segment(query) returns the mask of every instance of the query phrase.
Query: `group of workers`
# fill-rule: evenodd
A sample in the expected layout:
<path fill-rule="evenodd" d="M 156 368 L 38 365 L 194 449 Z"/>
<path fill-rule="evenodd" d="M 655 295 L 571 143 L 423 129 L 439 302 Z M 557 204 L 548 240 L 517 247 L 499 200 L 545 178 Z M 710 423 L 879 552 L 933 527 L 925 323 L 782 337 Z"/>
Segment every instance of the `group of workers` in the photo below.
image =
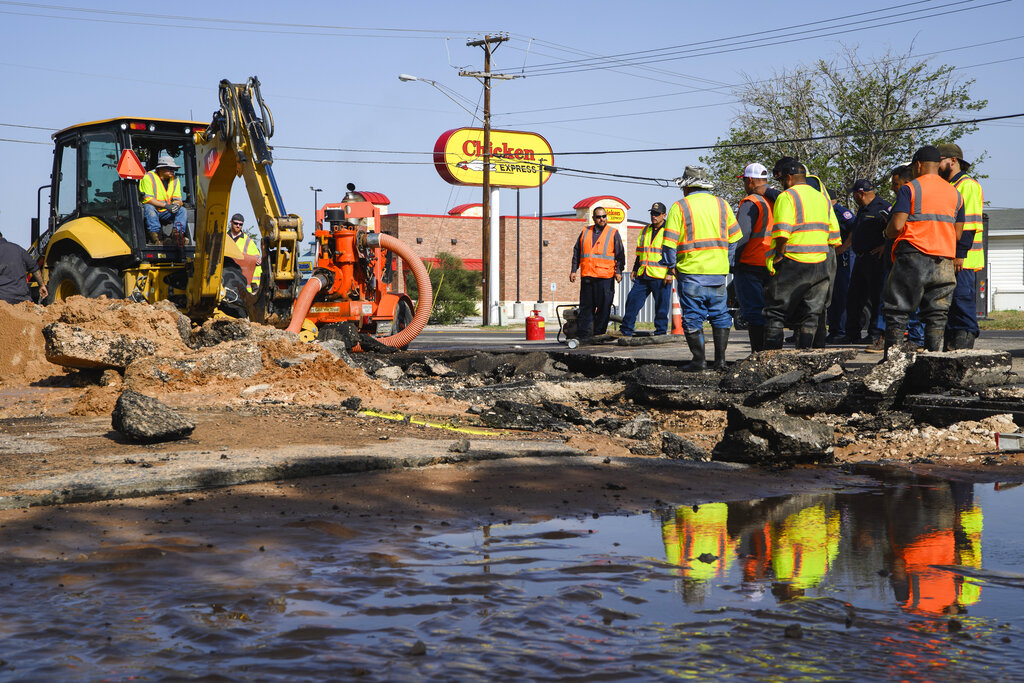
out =
<path fill-rule="evenodd" d="M 969 167 L 959 146 L 949 143 L 918 148 L 910 163 L 891 170 L 890 179 L 896 202 L 891 206 L 877 195 L 870 180 L 858 179 L 850 189 L 859 211 L 854 216 L 796 157 L 781 157 L 770 173 L 782 189 L 770 188 L 768 167 L 750 162 L 739 177 L 747 194 L 735 210 L 711 192 L 713 185 L 706 169 L 688 165 L 676 183 L 685 195 L 668 209 L 658 201 L 650 209 L 651 222 L 640 231 L 620 335 L 633 336 L 637 316 L 650 295 L 655 301 L 655 335 L 666 335 L 674 280 L 686 339 L 693 357 L 686 370 L 698 371 L 706 368 L 704 324 L 710 322 L 714 347 L 713 367 L 722 370 L 733 320 L 727 305 L 727 278 L 731 272 L 740 315 L 746 321 L 752 351 L 782 349 L 788 327 L 797 348 L 821 348 L 828 342 L 866 343 L 880 351 L 905 341 L 930 351 L 972 348 L 978 333 L 974 274 L 984 266 L 981 185 L 965 174 Z M 624 273 L 625 253 L 618 231 L 608 226 L 606 210 L 599 206 L 575 244 L 570 281 L 581 275 L 580 306 L 576 324 L 581 338 L 606 334 L 615 285 Z"/>

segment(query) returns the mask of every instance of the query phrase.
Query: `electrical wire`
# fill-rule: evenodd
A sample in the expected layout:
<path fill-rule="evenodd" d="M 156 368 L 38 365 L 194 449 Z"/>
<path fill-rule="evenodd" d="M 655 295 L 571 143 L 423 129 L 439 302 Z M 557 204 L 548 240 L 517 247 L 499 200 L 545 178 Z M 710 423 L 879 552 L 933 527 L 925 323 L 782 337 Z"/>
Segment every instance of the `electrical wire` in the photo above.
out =
<path fill-rule="evenodd" d="M 762 33 L 749 35 L 760 35 L 761 37 L 731 42 L 729 47 L 700 48 L 688 50 L 693 45 L 676 46 L 669 52 L 653 57 L 625 62 L 616 55 L 612 65 L 621 67 L 625 65 L 646 64 L 718 55 L 747 50 L 760 47 L 770 47 L 843 34 L 944 16 L 1006 3 L 1012 0 L 994 0 L 985 4 L 925 14 L 914 12 L 902 12 L 906 5 L 900 7 L 901 14 L 852 22 L 848 22 L 846 26 L 828 27 L 828 33 L 820 33 L 823 29 L 813 29 L 801 31 L 787 31 L 786 37 L 767 36 Z M 551 67 L 544 71 L 527 72 L 527 76 L 533 77 L 569 74 L 608 68 L 605 64 L 594 62 L 589 64 L 581 64 L 562 68 Z M 868 26 L 850 26 L 850 24 L 859 24 L 882 20 L 886 23 Z M 962 0 L 952 5 L 974 2 L 977 0 Z M 913 14 L 908 18 L 897 18 L 908 14 Z M 813 35 L 801 35 L 813 32 Z"/>
<path fill-rule="evenodd" d="M 693 151 L 720 148 L 753 147 L 842 138 L 919 130 L 950 126 L 976 124 L 986 122 L 1024 117 L 1024 113 L 1013 114 L 964 120 L 957 120 L 913 126 L 848 133 L 832 134 L 799 138 L 780 139 L 738 143 L 717 143 L 706 145 L 619 150 L 585 151 L 559 152 L 560 156 L 650 153 L 659 152 Z"/>

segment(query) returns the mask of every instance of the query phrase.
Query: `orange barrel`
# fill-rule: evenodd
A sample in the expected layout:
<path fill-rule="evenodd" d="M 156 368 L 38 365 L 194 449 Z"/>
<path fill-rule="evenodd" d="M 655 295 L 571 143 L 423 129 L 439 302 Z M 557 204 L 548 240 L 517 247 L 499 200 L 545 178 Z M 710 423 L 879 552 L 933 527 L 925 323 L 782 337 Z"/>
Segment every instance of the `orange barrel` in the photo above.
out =
<path fill-rule="evenodd" d="M 540 314 L 539 309 L 534 309 L 531 316 L 526 317 L 526 340 L 530 341 L 541 340 L 545 340 L 545 320 Z"/>

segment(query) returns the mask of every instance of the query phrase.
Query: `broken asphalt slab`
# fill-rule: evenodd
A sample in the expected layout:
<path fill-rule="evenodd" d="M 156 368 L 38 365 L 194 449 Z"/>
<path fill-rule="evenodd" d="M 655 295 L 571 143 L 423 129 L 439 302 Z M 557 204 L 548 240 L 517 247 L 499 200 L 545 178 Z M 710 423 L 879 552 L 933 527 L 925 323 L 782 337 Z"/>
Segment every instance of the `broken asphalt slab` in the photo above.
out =
<path fill-rule="evenodd" d="M 97 460 L 94 467 L 25 481 L 0 494 L 0 510 L 17 508 L 131 498 L 305 477 L 358 473 L 502 459 L 586 456 L 584 452 L 554 440 L 490 440 L 472 439 L 466 452 L 449 451 L 450 441 L 403 438 L 388 440 L 386 447 L 375 444 L 359 447 L 309 445 L 255 450 L 199 451 L 193 450 L 156 454 L 143 452 L 131 457 L 120 455 Z"/>

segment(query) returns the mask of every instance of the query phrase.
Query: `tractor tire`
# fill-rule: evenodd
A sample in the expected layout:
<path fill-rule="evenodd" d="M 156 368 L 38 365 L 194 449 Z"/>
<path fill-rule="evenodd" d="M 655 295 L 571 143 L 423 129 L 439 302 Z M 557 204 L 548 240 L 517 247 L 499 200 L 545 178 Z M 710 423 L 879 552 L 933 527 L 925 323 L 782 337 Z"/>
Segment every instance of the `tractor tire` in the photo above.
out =
<path fill-rule="evenodd" d="M 123 280 L 116 270 L 110 267 L 93 265 L 80 255 L 75 253 L 70 253 L 59 258 L 51 270 L 47 286 L 49 293 L 46 304 L 64 300 L 75 295 L 81 295 L 90 298 L 99 298 L 103 296 L 112 299 L 121 299 L 125 298 Z"/>
<path fill-rule="evenodd" d="M 219 305 L 220 310 L 233 318 L 248 319 L 248 313 L 243 302 L 243 295 L 248 292 L 247 288 L 248 284 L 239 266 L 233 262 L 224 264 L 222 274 L 222 287 L 226 290 L 235 294 L 237 301 L 222 301 Z"/>
<path fill-rule="evenodd" d="M 396 335 L 407 327 L 412 321 L 414 316 L 414 312 L 409 302 L 404 299 L 400 299 L 396 305 L 391 324 L 390 336 Z M 398 350 L 404 350 L 408 348 L 408 345 L 398 348 Z"/>

